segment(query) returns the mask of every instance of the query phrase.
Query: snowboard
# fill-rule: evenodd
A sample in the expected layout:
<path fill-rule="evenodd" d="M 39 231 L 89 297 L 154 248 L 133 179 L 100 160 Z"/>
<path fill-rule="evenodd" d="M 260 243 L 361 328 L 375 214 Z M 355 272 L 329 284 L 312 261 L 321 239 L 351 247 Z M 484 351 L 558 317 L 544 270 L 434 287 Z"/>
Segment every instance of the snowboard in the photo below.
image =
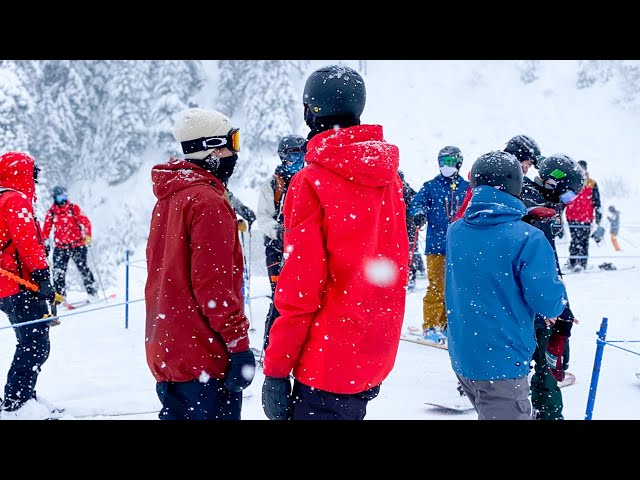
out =
<path fill-rule="evenodd" d="M 418 344 L 432 347 L 444 350 L 448 350 L 447 344 L 439 344 L 422 339 L 422 330 L 416 327 L 412 326 L 408 326 L 405 333 L 404 331 L 401 335 L 400 340 L 404 341 Z"/>
<path fill-rule="evenodd" d="M 566 373 L 565 371 L 565 377 L 563 381 L 559 382 L 558 383 L 558 387 L 561 388 L 567 387 L 572 385 L 575 383 L 576 379 L 575 375 L 567 371 Z"/>
<path fill-rule="evenodd" d="M 570 386 L 574 384 L 576 380 L 576 378 L 574 374 L 568 371 L 565 371 L 565 379 L 560 382 L 558 382 L 558 387 L 560 388 L 564 388 Z M 531 380 L 533 376 L 533 369 L 529 374 L 529 383 L 531 383 Z"/>
<path fill-rule="evenodd" d="M 450 414 L 462 414 L 475 411 L 474 408 L 466 397 L 460 397 L 460 399 L 454 401 L 448 402 L 425 402 L 425 405 L 431 410 L 435 411 L 439 413 Z"/>

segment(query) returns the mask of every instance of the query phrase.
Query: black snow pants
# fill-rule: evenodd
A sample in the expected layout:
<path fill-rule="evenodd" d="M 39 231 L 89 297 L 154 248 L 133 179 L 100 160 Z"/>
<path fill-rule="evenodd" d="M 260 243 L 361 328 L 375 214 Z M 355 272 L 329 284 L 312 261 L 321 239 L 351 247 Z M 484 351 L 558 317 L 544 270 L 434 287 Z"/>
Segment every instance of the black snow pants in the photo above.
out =
<path fill-rule="evenodd" d="M 66 298 L 66 276 L 69 260 L 72 258 L 81 275 L 86 291 L 88 295 L 97 295 L 94 276 L 88 266 L 87 258 L 88 246 L 81 246 L 79 247 L 65 248 L 55 247 L 53 253 L 53 280 L 55 291 Z"/>

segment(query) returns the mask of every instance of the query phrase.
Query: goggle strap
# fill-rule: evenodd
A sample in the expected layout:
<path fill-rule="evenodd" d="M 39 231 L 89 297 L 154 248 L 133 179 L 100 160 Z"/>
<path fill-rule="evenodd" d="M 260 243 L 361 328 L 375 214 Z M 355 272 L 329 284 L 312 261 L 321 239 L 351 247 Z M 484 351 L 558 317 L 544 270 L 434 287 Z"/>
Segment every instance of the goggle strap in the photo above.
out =
<path fill-rule="evenodd" d="M 228 141 L 226 137 L 202 137 L 202 138 L 181 142 L 182 149 L 184 154 L 188 154 L 207 150 L 213 148 L 218 148 L 223 147 L 227 145 Z M 212 140 L 216 140 L 222 143 L 218 145 L 211 145 L 208 143 Z"/>

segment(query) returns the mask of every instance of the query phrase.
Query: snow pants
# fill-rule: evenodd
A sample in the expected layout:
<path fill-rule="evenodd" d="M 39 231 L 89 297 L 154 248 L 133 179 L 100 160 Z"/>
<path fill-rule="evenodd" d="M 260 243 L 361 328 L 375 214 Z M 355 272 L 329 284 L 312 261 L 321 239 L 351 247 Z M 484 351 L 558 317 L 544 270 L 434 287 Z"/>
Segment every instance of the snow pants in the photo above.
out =
<path fill-rule="evenodd" d="M 275 248 L 271 245 L 265 245 L 265 253 L 267 269 L 271 288 L 271 302 L 265 322 L 263 346 L 263 351 L 266 349 L 269 341 L 269 333 L 275 319 L 280 316 L 274 304 L 274 298 L 276 287 L 280 272 L 283 254 L 282 250 Z"/>
<path fill-rule="evenodd" d="M 43 365 L 49 357 L 50 349 L 49 322 L 39 322 L 23 327 L 14 328 L 17 343 L 12 362 L 8 373 L 4 391 L 4 401 L 3 408 L 10 410 L 15 410 L 19 408 L 27 401 L 35 397 L 35 386 Z M 32 291 L 24 291 L 17 294 L 0 299 L 0 308 L 7 316 L 11 324 L 14 325 L 42 318 L 49 312 L 46 302 L 40 299 Z"/>
<path fill-rule="evenodd" d="M 445 255 L 434 254 L 426 255 L 427 265 L 427 275 L 428 283 L 426 293 L 423 299 L 423 330 L 434 327 L 444 330 L 447 323 L 445 303 L 445 275 L 446 259 Z"/>
<path fill-rule="evenodd" d="M 224 380 L 211 378 L 208 382 L 204 383 L 197 379 L 185 382 L 156 382 L 156 392 L 162 404 L 162 408 L 158 416 L 160 420 L 241 420 L 242 392 L 232 392 L 224 386 Z"/>
<path fill-rule="evenodd" d="M 293 403 L 291 420 L 363 420 L 366 414 L 367 403 L 377 397 L 380 390 L 380 384 L 366 391 L 354 394 L 336 394 L 310 387 L 295 380 L 293 386 L 292 393 Z"/>
<path fill-rule="evenodd" d="M 66 277 L 69 260 L 72 259 L 81 275 L 86 291 L 88 295 L 95 295 L 97 291 L 94 278 L 92 273 L 88 266 L 87 259 L 88 246 L 79 246 L 81 247 L 65 248 L 55 247 L 53 253 L 53 280 L 55 291 L 66 298 Z"/>
<path fill-rule="evenodd" d="M 529 396 L 530 391 L 527 376 L 516 378 L 496 380 L 471 380 L 456 374 L 462 388 L 478 414 L 478 420 L 532 420 L 532 408 Z"/>
<path fill-rule="evenodd" d="M 538 419 L 543 420 L 563 420 L 563 403 L 562 394 L 557 382 L 551 374 L 547 366 L 545 355 L 546 349 L 552 330 L 549 326 L 535 329 L 537 345 L 533 355 L 534 367 L 534 374 L 531 380 L 531 401 Z M 568 368 L 568 343 L 566 348 L 565 365 Z"/>
<path fill-rule="evenodd" d="M 591 224 L 570 221 L 568 222 L 571 239 L 569 247 L 569 264 L 571 268 L 576 265 L 580 265 L 585 268 L 587 267 L 589 246 L 589 241 Z"/>

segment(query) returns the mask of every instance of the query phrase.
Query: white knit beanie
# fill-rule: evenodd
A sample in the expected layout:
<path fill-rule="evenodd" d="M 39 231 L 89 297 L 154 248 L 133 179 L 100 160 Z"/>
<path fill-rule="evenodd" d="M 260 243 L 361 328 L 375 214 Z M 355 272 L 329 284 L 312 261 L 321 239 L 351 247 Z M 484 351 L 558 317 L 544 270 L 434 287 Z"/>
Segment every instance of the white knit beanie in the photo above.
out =
<path fill-rule="evenodd" d="M 214 136 L 226 136 L 232 128 L 229 118 L 220 112 L 213 110 L 206 110 L 199 108 L 191 108 L 180 112 L 177 114 L 173 132 L 175 139 L 179 142 Z M 184 155 L 185 159 L 203 159 L 209 155 L 213 150 L 213 148 L 205 151 L 195 152 Z"/>

